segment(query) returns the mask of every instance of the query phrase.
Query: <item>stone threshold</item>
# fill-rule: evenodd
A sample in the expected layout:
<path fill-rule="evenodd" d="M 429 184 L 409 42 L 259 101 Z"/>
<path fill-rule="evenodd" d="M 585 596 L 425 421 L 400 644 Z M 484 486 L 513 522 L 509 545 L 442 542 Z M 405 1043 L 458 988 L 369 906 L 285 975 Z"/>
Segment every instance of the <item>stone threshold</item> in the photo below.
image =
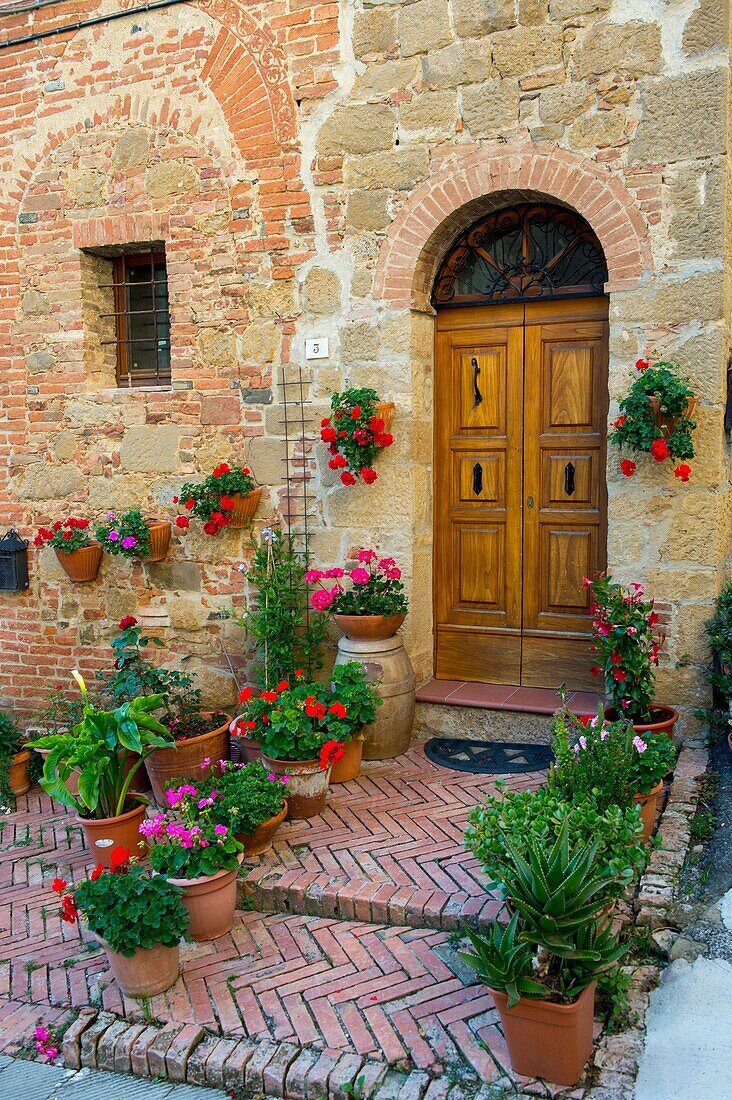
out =
<path fill-rule="evenodd" d="M 511 712 L 550 715 L 559 707 L 560 701 L 556 691 L 548 688 L 536 688 L 511 685 L 442 680 L 431 678 L 417 690 L 416 699 L 418 703 L 477 708 Z M 595 692 L 573 691 L 568 693 L 567 705 L 576 713 L 596 713 L 600 696 Z"/>

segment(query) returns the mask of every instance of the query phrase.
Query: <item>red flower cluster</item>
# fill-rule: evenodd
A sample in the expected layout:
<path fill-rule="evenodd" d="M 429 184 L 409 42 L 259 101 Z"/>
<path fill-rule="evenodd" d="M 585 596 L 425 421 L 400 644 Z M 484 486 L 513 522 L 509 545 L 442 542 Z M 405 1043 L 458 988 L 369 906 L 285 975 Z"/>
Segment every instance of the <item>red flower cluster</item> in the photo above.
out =
<path fill-rule="evenodd" d="M 668 444 L 664 438 L 656 438 L 651 444 L 650 449 L 650 453 L 657 463 L 665 461 L 671 454 Z"/>
<path fill-rule="evenodd" d="M 625 477 L 632 477 L 637 467 L 636 463 L 629 459 L 623 459 L 620 464 L 621 471 Z"/>
<path fill-rule="evenodd" d="M 336 763 L 343 757 L 344 753 L 343 743 L 335 740 L 330 740 L 321 747 L 320 754 L 320 767 L 324 770 Z"/>
<path fill-rule="evenodd" d="M 385 430 L 385 423 L 382 417 L 370 414 L 368 409 L 356 403 L 350 410 L 336 411 L 332 418 L 326 417 L 321 422 L 321 441 L 326 443 L 331 457 L 328 461 L 329 468 L 340 472 L 340 481 L 344 486 L 355 485 L 359 476 L 366 485 L 372 484 L 378 477 L 371 464 L 378 450 L 387 448 L 393 444 L 393 436 Z"/>
<path fill-rule="evenodd" d="M 687 463 L 682 463 L 674 469 L 674 476 L 685 483 L 689 481 L 691 472 L 691 468 Z"/>
<path fill-rule="evenodd" d="M 245 497 L 256 487 L 251 471 L 248 467 L 233 467 L 222 461 L 202 483 L 186 483 L 182 487 L 180 496 L 173 497 L 173 503 L 177 504 L 182 501 L 185 512 L 192 513 L 203 522 L 203 531 L 211 537 L 230 525 L 230 514 L 236 505 L 232 494 L 239 493 Z M 175 520 L 175 524 L 178 529 L 184 531 L 190 527 L 189 515 L 181 514 Z"/>
<path fill-rule="evenodd" d="M 60 919 L 65 923 L 74 924 L 79 920 L 79 913 L 74 894 L 68 890 L 68 882 L 64 879 L 56 877 L 52 882 L 51 889 L 61 897 Z M 108 873 L 117 874 L 126 873 L 129 869 L 131 854 L 129 849 L 117 845 L 111 852 L 111 867 Z M 97 881 L 106 870 L 100 862 L 89 875 L 91 881 Z"/>
<path fill-rule="evenodd" d="M 138 620 L 133 616 L 129 615 L 124 617 L 120 620 L 118 624 L 118 628 L 120 631 L 124 631 L 133 627 L 137 625 Z"/>
<path fill-rule="evenodd" d="M 32 543 L 37 547 L 42 547 L 50 543 L 56 547 L 71 539 L 78 533 L 85 532 L 90 525 L 90 520 L 73 517 L 68 517 L 65 521 L 55 521 L 50 528 L 41 526 Z M 79 541 L 79 546 L 89 541 L 85 539 Z"/>

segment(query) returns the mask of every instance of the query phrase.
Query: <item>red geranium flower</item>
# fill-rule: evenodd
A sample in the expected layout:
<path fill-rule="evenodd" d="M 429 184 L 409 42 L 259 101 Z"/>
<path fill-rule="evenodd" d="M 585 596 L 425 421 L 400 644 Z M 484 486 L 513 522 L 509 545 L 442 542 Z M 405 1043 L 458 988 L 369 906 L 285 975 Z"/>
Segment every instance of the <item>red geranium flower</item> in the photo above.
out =
<path fill-rule="evenodd" d="M 278 699 L 278 695 L 277 691 L 265 690 L 260 695 L 260 699 L 269 702 L 274 702 Z"/>
<path fill-rule="evenodd" d="M 251 699 L 253 694 L 253 689 L 248 686 L 240 690 L 238 698 L 239 702 L 246 702 Z"/>
<path fill-rule="evenodd" d="M 392 434 L 388 433 L 379 433 L 375 439 L 377 445 L 383 448 L 387 448 L 393 444 L 394 438 Z"/>
<path fill-rule="evenodd" d="M 203 529 L 206 534 L 210 536 L 213 536 L 217 534 L 219 529 L 219 525 L 213 520 L 209 520 L 204 524 Z"/>
<path fill-rule="evenodd" d="M 341 482 L 346 486 L 351 486 L 356 483 L 356 479 L 353 474 L 349 471 L 345 471 L 341 473 L 340 478 Z"/>
<path fill-rule="evenodd" d="M 121 619 L 118 624 L 118 628 L 120 631 L 124 631 L 137 625 L 138 620 L 133 615 L 128 615 Z"/>
<path fill-rule="evenodd" d="M 176 518 L 175 523 L 176 527 L 180 529 L 188 529 L 190 526 L 190 522 L 187 517 L 181 515 Z"/>
<path fill-rule="evenodd" d="M 234 508 L 234 502 L 231 496 L 224 494 L 220 499 L 220 506 L 221 508 L 229 510 Z"/>
<path fill-rule="evenodd" d="M 613 428 L 617 429 L 621 427 L 625 422 L 627 418 L 623 414 L 615 420 L 613 424 Z"/>
<path fill-rule="evenodd" d="M 195 504 L 195 500 L 192 498 L 188 498 L 184 503 L 184 507 L 188 510 L 192 509 Z"/>
<path fill-rule="evenodd" d="M 326 417 L 321 420 L 321 428 L 329 426 L 331 423 L 330 417 Z"/>
<path fill-rule="evenodd" d="M 368 467 L 365 467 L 360 471 L 362 480 L 368 485 L 372 484 L 376 480 L 378 475 L 376 473 L 373 469 Z"/>
<path fill-rule="evenodd" d="M 347 717 L 347 711 L 344 705 L 340 702 L 336 701 L 330 707 L 328 713 L 335 715 L 337 718 L 344 719 Z"/>
<path fill-rule="evenodd" d="M 111 867 L 114 872 L 129 862 L 131 854 L 129 849 L 119 845 L 116 845 L 112 851 L 111 856 Z"/>
<path fill-rule="evenodd" d="M 279 693 L 286 690 L 290 687 L 289 682 L 283 679 L 278 684 L 276 689 Z"/>
<path fill-rule="evenodd" d="M 383 419 L 378 416 L 372 416 L 369 421 L 369 427 L 373 433 L 382 433 L 385 425 Z"/>
<path fill-rule="evenodd" d="M 691 472 L 691 468 L 687 463 L 682 463 L 674 469 L 674 476 L 681 480 L 684 483 L 688 482 Z"/>
<path fill-rule="evenodd" d="M 617 665 L 622 664 L 622 659 L 621 655 L 617 653 L 613 653 L 611 656 L 611 663 Z"/>
<path fill-rule="evenodd" d="M 57 877 L 53 881 L 51 885 L 51 889 L 55 892 L 60 894 L 64 891 L 68 884 L 66 880 Z"/>
<path fill-rule="evenodd" d="M 344 751 L 342 743 L 336 740 L 332 740 L 325 743 L 322 747 L 320 753 L 320 765 L 321 769 L 326 770 L 329 766 L 338 762 L 344 756 Z"/>
<path fill-rule="evenodd" d="M 335 428 L 331 426 L 326 426 L 321 431 L 321 439 L 323 442 L 332 443 L 338 438 L 338 434 Z"/>
<path fill-rule="evenodd" d="M 626 672 L 620 669 L 615 669 L 612 674 L 614 680 L 618 682 L 625 682 L 627 678 Z"/>
<path fill-rule="evenodd" d="M 650 448 L 650 453 L 655 460 L 655 461 L 660 463 L 670 456 L 670 450 L 665 439 L 660 438 L 653 441 Z"/>
<path fill-rule="evenodd" d="M 647 359 L 639 358 L 636 362 L 635 366 L 638 371 L 644 371 L 649 368 L 650 364 Z"/>
<path fill-rule="evenodd" d="M 96 881 L 100 878 L 104 871 L 103 865 L 100 862 L 90 874 L 90 878 L 92 881 Z"/>
<path fill-rule="evenodd" d="M 352 419 L 357 420 L 361 415 L 361 408 L 358 404 L 352 409 L 350 414 Z"/>
<path fill-rule="evenodd" d="M 628 458 L 621 461 L 620 466 L 622 472 L 625 477 L 632 477 L 636 469 L 636 463 Z"/>

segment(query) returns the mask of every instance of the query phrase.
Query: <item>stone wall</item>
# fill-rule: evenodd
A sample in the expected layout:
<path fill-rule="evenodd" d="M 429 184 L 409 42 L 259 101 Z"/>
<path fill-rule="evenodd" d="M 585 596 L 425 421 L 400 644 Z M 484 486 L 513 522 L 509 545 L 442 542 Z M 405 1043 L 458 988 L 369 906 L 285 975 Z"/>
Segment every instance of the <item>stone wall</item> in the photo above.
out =
<path fill-rule="evenodd" d="M 684 487 L 645 461 L 631 483 L 620 479 L 614 450 L 609 449 L 609 562 L 620 578 L 642 580 L 673 610 L 659 696 L 691 706 L 702 701 L 703 619 L 730 565 L 729 458 L 722 427 L 730 292 L 723 275 L 726 244 L 727 19 L 720 0 L 633 0 L 416 0 L 410 3 L 203 0 L 0 52 L 0 522 L 26 533 L 67 510 L 94 518 L 111 506 L 172 515 L 171 499 L 181 481 L 226 459 L 248 460 L 267 491 L 256 525 L 275 519 L 283 501 L 281 370 L 306 369 L 313 422 L 342 383 L 372 384 L 397 407 L 394 448 L 380 458 L 376 485 L 352 491 L 336 485 L 319 446 L 303 456 L 315 491 L 313 551 L 323 564 L 336 564 L 350 545 L 375 543 L 402 561 L 413 595 L 406 639 L 420 678 L 431 672 L 431 470 L 433 318 L 428 303 L 430 276 L 457 230 L 495 204 L 526 195 L 556 197 L 583 212 L 602 240 L 610 266 L 611 399 L 623 394 L 634 359 L 652 350 L 683 361 L 700 395 L 694 480 Z M 231 701 L 221 639 L 237 660 L 246 648 L 240 631 L 221 617 L 243 601 L 246 537 L 230 531 L 212 540 L 195 533 L 175 541 L 168 563 L 144 567 L 106 558 L 96 585 L 71 586 L 50 553 L 32 554 L 30 591 L 1 597 L 0 699 L 26 709 L 76 664 L 90 670 L 105 663 L 110 631 L 119 614 L 133 612 L 158 629 L 178 659 L 192 654 L 211 696 Z M 96 325 L 94 259 L 101 248 L 164 241 L 172 314 L 172 391 L 115 389 Z M 331 357 L 320 364 L 304 362 L 305 337 L 329 337 Z M 4 18 L 0 39 L 28 34 L 29 16 Z M 62 7 L 32 16 L 36 30 L 66 23 Z M 112 9 L 88 0 L 76 8 L 79 19 Z"/>

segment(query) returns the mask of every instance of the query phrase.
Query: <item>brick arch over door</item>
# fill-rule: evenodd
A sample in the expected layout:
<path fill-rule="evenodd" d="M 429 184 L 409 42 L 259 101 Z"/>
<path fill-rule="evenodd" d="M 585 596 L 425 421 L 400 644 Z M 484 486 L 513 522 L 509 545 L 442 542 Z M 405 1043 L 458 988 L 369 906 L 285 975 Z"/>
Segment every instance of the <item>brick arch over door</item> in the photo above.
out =
<path fill-rule="evenodd" d="M 607 260 L 609 278 L 606 291 L 633 289 L 653 263 L 647 225 L 634 199 L 620 179 L 609 170 L 566 150 L 546 149 L 531 145 L 514 148 L 484 149 L 463 154 L 459 148 L 442 160 L 439 170 L 414 190 L 393 223 L 379 255 L 375 283 L 375 295 L 391 307 L 431 311 L 430 296 L 437 268 L 458 234 L 491 209 L 535 198 L 558 200 L 585 216 L 601 243 Z"/>

